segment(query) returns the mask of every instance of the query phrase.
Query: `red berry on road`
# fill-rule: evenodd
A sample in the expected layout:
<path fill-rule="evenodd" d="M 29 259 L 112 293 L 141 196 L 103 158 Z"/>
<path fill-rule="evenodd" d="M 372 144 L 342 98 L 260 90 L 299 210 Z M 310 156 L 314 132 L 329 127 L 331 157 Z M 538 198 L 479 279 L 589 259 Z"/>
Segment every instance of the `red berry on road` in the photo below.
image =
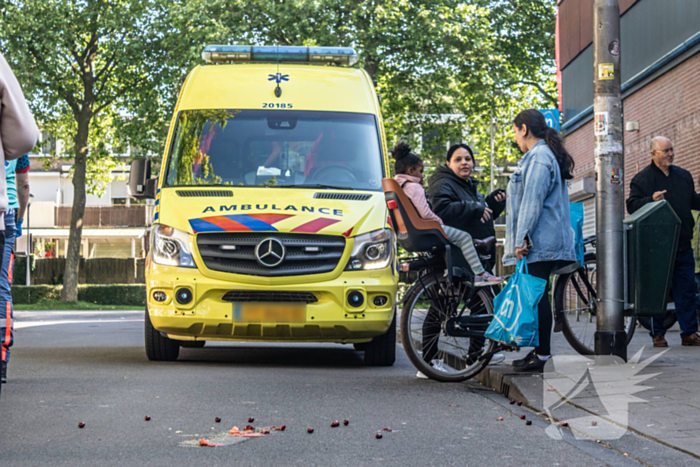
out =
<path fill-rule="evenodd" d="M 147 415 L 144 417 L 145 421 L 150 421 L 151 417 Z"/>
<path fill-rule="evenodd" d="M 338 427 L 340 424 L 340 422 L 336 420 L 334 420 L 333 422 L 332 420 L 331 427 Z"/>
<path fill-rule="evenodd" d="M 511 405 L 513 405 L 517 402 L 515 400 L 511 399 L 510 402 Z"/>
<path fill-rule="evenodd" d="M 383 435 L 380 433 L 376 433 L 375 436 L 376 439 L 382 439 Z"/>
<path fill-rule="evenodd" d="M 85 427 L 85 423 L 84 422 L 80 422 L 78 425 L 79 428 L 83 428 Z"/>
<path fill-rule="evenodd" d="M 495 420 L 499 421 L 503 421 L 504 420 L 503 417 L 499 417 Z"/>
<path fill-rule="evenodd" d="M 279 431 L 284 431 L 286 429 L 286 425 L 283 425 L 279 427 Z"/>
<path fill-rule="evenodd" d="M 522 406 L 522 401 L 518 401 L 517 404 L 518 406 Z"/>
<path fill-rule="evenodd" d="M 307 427 L 307 433 L 312 434 L 314 432 L 314 428 L 309 427 L 308 429 Z"/>
<path fill-rule="evenodd" d="M 216 416 L 215 421 L 216 423 L 220 423 L 221 422 L 221 418 L 217 417 Z"/>
<path fill-rule="evenodd" d="M 255 427 L 251 425 L 247 425 L 244 427 L 244 431 L 255 431 Z"/>
<path fill-rule="evenodd" d="M 249 417 L 248 421 L 249 423 L 253 423 L 254 422 L 254 418 L 253 417 Z"/>
<path fill-rule="evenodd" d="M 519 417 L 523 420 L 526 419 L 526 415 L 522 415 Z"/>
<path fill-rule="evenodd" d="M 343 422 L 343 425 L 348 426 L 349 424 L 349 422 L 346 418 Z"/>
<path fill-rule="evenodd" d="M 526 423 L 527 426 L 532 425 L 532 421 L 531 420 L 527 420 Z"/>
<path fill-rule="evenodd" d="M 567 427 L 568 425 L 568 423 L 566 422 L 561 422 L 560 426 L 563 427 Z"/>

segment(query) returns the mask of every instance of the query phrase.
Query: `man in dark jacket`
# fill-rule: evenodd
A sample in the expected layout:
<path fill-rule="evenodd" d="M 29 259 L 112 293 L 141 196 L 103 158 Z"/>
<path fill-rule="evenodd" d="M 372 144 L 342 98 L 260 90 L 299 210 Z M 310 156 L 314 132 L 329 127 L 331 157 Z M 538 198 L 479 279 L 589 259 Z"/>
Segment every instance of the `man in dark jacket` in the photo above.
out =
<path fill-rule="evenodd" d="M 493 220 L 502 214 L 505 208 L 505 194 L 504 190 L 498 190 L 486 197 L 476 190 L 479 182 L 470 176 L 474 167 L 473 154 L 470 147 L 462 143 L 451 147 L 447 154 L 447 164 L 437 168 L 429 180 L 429 195 L 432 209 L 443 221 L 447 225 L 467 232 L 475 239 L 482 239 L 496 235 Z M 495 263 L 495 245 L 488 253 L 492 257 L 484 265 L 485 269 L 492 270 Z"/>
<path fill-rule="evenodd" d="M 667 138 L 660 136 L 651 140 L 652 162 L 632 179 L 630 187 L 630 194 L 626 204 L 629 214 L 633 213 L 648 203 L 665 199 L 681 220 L 681 229 L 672 282 L 672 289 L 678 321 L 681 328 L 682 346 L 700 346 L 700 338 L 697 334 L 698 328 L 698 319 L 695 306 L 696 298 L 695 293 L 694 258 L 691 242 L 693 234 L 694 221 L 691 210 L 700 210 L 700 194 L 696 193 L 692 176 L 687 170 L 673 165 L 674 153 L 671 141 Z M 663 319 L 652 319 L 652 329 L 650 333 L 655 347 L 668 347 L 664 335 L 666 331 L 662 325 Z"/>

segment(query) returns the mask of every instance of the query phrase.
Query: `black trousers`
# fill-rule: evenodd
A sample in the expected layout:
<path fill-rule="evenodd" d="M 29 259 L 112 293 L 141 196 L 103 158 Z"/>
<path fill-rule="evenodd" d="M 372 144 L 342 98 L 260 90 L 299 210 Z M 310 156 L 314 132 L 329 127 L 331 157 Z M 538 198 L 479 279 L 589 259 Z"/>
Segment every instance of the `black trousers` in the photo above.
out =
<path fill-rule="evenodd" d="M 559 261 L 547 261 L 543 262 L 528 263 L 528 273 L 533 276 L 548 280 L 547 285 L 544 293 L 538 305 L 539 346 L 535 348 L 536 354 L 545 356 L 551 354 L 551 339 L 553 320 L 553 315 L 549 297 L 550 287 L 549 279 L 553 271 L 558 265 Z"/>

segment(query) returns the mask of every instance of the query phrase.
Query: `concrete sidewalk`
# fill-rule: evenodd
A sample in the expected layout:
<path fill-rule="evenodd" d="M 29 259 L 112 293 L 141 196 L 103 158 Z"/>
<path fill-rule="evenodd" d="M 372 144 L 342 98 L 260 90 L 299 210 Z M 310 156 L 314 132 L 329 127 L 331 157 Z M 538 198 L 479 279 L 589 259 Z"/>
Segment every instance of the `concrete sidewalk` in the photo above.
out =
<path fill-rule="evenodd" d="M 633 395 L 646 402 L 628 403 L 628 430 L 700 459 L 700 347 L 682 347 L 679 329 L 677 324 L 666 335 L 669 346 L 667 353 L 657 356 L 666 349 L 654 349 L 647 330 L 638 326 L 628 349 L 628 359 L 642 349 L 641 362 L 656 355 L 658 358 L 641 371 L 639 375 L 659 374 L 638 384 L 648 388 Z M 480 383 L 512 399 L 519 400 L 538 412 L 544 412 L 544 400 L 549 380 L 554 375 L 548 374 L 546 382 L 542 374 L 513 373 L 509 361 L 524 357 L 531 348 L 523 348 L 520 352 L 506 353 L 506 363 L 490 366 L 476 378 Z M 609 419 L 609 414 L 591 386 L 567 403 L 565 410 L 559 410 L 555 416 L 561 421 L 574 416 L 589 415 Z M 553 334 L 552 345 L 554 355 L 577 355 L 561 333 Z"/>

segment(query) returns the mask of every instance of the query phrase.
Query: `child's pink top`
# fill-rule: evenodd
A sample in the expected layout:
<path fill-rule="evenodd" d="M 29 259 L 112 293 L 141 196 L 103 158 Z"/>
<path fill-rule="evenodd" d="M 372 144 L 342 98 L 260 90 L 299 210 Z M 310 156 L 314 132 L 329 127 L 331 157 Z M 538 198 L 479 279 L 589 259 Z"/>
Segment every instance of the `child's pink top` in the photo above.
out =
<path fill-rule="evenodd" d="M 397 174 L 394 179 L 400 184 L 398 185 L 403 185 L 403 190 L 412 202 L 422 219 L 438 221 L 442 225 L 443 221 L 431 210 L 426 198 L 424 188 L 419 182 L 419 178 L 403 174 Z"/>

